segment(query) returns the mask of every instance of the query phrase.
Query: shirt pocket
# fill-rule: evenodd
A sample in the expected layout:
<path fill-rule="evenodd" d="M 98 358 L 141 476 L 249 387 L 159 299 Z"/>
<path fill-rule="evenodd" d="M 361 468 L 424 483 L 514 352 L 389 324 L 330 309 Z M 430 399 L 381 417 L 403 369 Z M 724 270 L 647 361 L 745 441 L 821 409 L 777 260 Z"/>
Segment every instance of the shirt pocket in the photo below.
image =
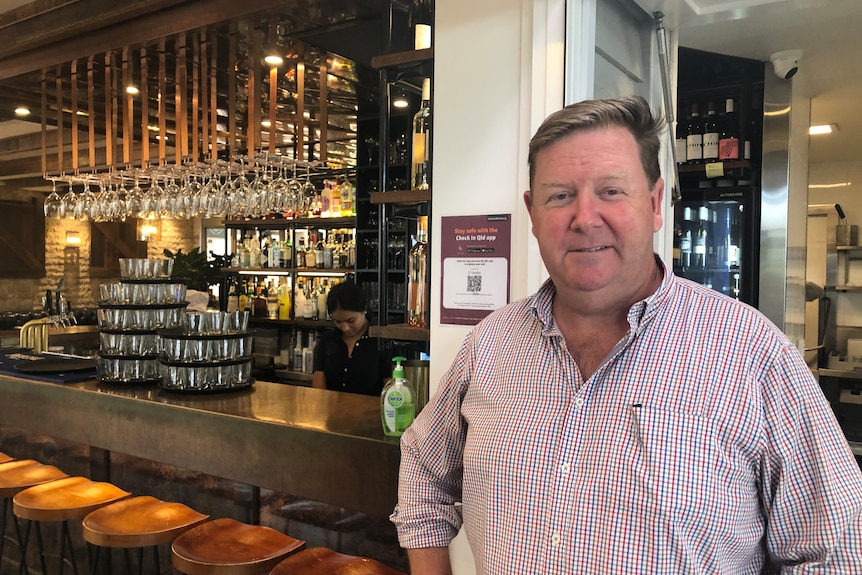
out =
<path fill-rule="evenodd" d="M 631 410 L 633 430 L 638 445 L 639 479 L 650 508 L 675 523 L 696 523 L 721 521 L 721 517 L 732 516 L 742 498 L 739 470 L 734 469 L 730 459 L 721 447 L 718 425 L 707 417 L 644 407 L 633 406 Z"/>

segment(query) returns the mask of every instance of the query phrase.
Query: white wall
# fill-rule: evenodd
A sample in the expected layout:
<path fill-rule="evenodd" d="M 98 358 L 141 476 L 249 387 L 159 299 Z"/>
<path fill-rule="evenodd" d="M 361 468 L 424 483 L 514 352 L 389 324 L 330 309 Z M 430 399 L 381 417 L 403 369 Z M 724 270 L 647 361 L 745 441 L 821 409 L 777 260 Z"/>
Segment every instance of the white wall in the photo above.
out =
<path fill-rule="evenodd" d="M 439 229 L 442 216 L 512 213 L 511 298 L 520 299 L 535 290 L 545 275 L 521 196 L 528 185 L 527 150 L 530 137 L 546 115 L 563 104 L 563 68 L 564 0 L 437 0 L 435 8 L 434 123 L 433 175 L 432 254 L 440 253 Z M 440 324 L 440 283 L 437 279 L 431 287 L 431 391 L 448 368 L 469 328 Z M 472 557 L 462 534 L 451 547 L 454 575 L 474 573 Z M 434 255 L 434 269 L 441 270 L 439 256 Z"/>

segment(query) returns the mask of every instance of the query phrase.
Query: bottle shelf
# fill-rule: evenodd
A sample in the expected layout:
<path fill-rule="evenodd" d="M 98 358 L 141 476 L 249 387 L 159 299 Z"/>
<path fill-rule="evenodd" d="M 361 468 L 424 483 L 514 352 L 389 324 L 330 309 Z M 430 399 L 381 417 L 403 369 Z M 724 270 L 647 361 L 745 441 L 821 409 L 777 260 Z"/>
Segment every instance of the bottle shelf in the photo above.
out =
<path fill-rule="evenodd" d="M 705 174 L 707 164 L 722 163 L 725 170 L 736 169 L 752 169 L 752 164 L 750 160 L 722 160 L 720 161 L 714 161 L 706 163 L 694 164 L 682 164 L 678 165 L 678 170 L 680 174 Z"/>
<path fill-rule="evenodd" d="M 233 228 L 248 228 L 275 229 L 287 227 L 312 227 L 319 226 L 325 228 L 356 227 L 356 216 L 348 216 L 346 217 L 328 217 L 294 218 L 258 219 L 238 220 L 227 220 L 223 222 L 226 227 Z"/>
<path fill-rule="evenodd" d="M 371 204 L 415 204 L 427 202 L 431 200 L 431 189 L 426 190 L 399 190 L 383 192 L 371 192 Z"/>
<path fill-rule="evenodd" d="M 389 339 L 415 341 L 430 341 L 430 330 L 427 328 L 419 328 L 410 326 L 407 324 L 392 324 L 383 326 L 369 326 L 369 335 L 373 337 Z"/>
<path fill-rule="evenodd" d="M 419 50 L 411 50 L 380 55 L 372 57 L 371 64 L 374 69 L 394 67 L 421 63 L 429 61 L 434 58 L 434 49 L 432 47 Z"/>
<path fill-rule="evenodd" d="M 239 267 L 220 268 L 223 273 L 232 273 L 244 275 L 256 275 L 263 276 L 270 275 L 290 275 L 295 274 L 309 276 L 342 276 L 355 273 L 354 268 L 309 268 L 305 267 L 299 268 L 261 268 Z"/>
<path fill-rule="evenodd" d="M 289 326 L 298 327 L 321 328 L 332 327 L 332 323 L 328 320 L 298 319 L 285 320 L 283 319 L 272 319 L 267 317 L 253 316 L 249 318 L 249 325 L 255 325 L 259 327 L 272 327 Z"/>

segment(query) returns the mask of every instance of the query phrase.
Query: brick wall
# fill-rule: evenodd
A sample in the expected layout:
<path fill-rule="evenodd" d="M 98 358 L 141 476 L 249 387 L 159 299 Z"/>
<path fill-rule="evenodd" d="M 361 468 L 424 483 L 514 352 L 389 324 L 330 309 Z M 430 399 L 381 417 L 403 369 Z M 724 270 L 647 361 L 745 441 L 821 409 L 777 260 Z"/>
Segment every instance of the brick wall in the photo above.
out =
<path fill-rule="evenodd" d="M 40 279 L 0 279 L 0 312 L 39 309 L 41 305 L 41 296 L 47 289 L 54 290 L 62 277 L 64 280 L 62 291 L 75 308 L 95 307 L 98 297 L 99 284 L 110 280 L 106 278 L 90 278 L 90 223 L 70 220 L 47 220 L 46 225 L 45 250 L 46 276 Z M 165 248 L 175 251 L 180 247 L 186 252 L 200 244 L 200 220 L 163 220 L 159 222 L 160 235 L 148 242 L 148 257 L 161 259 Z M 67 232 L 77 232 L 81 243 L 77 249 L 69 249 L 66 244 Z"/>

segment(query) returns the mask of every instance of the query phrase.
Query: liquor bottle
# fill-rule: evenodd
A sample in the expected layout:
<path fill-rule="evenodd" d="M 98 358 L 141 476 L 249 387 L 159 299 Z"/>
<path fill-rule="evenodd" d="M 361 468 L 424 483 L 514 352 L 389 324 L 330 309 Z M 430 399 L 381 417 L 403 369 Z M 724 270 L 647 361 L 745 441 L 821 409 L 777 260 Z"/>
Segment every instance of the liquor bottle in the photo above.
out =
<path fill-rule="evenodd" d="M 674 224 L 672 246 L 672 259 L 673 271 L 678 274 L 681 270 L 681 241 L 683 233 L 681 223 L 677 220 Z"/>
<path fill-rule="evenodd" d="M 694 256 L 693 267 L 698 268 L 703 268 L 707 266 L 706 257 L 707 250 L 706 247 L 709 240 L 709 209 L 702 205 L 698 210 L 698 222 L 697 231 L 694 240 L 693 252 Z"/>
<path fill-rule="evenodd" d="M 350 181 L 345 179 L 341 184 L 339 188 L 340 196 L 340 200 L 341 216 L 348 217 L 355 215 L 355 206 L 354 202 L 355 188 Z"/>
<path fill-rule="evenodd" d="M 413 121 L 412 155 L 411 172 L 411 189 L 426 190 L 430 188 L 431 119 L 430 92 L 430 78 L 424 78 L 423 83 L 421 107 L 414 116 Z"/>
<path fill-rule="evenodd" d="M 285 239 L 282 245 L 281 251 L 282 257 L 282 268 L 291 268 L 294 266 L 293 255 L 293 251 L 294 251 L 290 236 L 291 235 L 289 231 L 285 231 Z"/>
<path fill-rule="evenodd" d="M 683 270 L 690 268 L 692 264 L 693 238 L 693 221 L 690 207 L 683 207 L 682 236 L 680 240 L 680 264 Z"/>
<path fill-rule="evenodd" d="M 341 185 L 336 180 L 330 183 L 331 197 L 331 201 L 330 205 L 331 209 L 330 213 L 331 217 L 338 217 L 342 216 L 342 208 Z"/>
<path fill-rule="evenodd" d="M 230 278 L 228 286 L 228 298 L 227 302 L 226 311 L 230 312 L 239 311 L 239 293 L 237 284 L 237 280 L 234 278 Z"/>
<path fill-rule="evenodd" d="M 687 126 L 686 139 L 686 164 L 697 164 L 702 163 L 703 155 L 703 130 L 697 104 L 692 104 L 692 112 Z"/>
<path fill-rule="evenodd" d="M 419 50 L 432 47 L 432 33 L 433 15 L 432 0 L 413 0 L 409 14 L 409 25 L 413 31 L 413 41 L 414 49 Z"/>
<path fill-rule="evenodd" d="M 305 306 L 306 302 L 304 288 L 304 280 L 300 281 L 298 278 L 296 285 L 294 300 L 294 315 L 295 319 L 305 319 Z"/>
<path fill-rule="evenodd" d="M 707 244 L 707 251 L 706 258 L 707 266 L 714 266 L 718 265 L 716 246 L 716 230 L 718 226 L 717 221 L 717 210 L 709 210 L 709 215 L 710 217 L 708 239 L 710 240 Z"/>
<path fill-rule="evenodd" d="M 304 239 L 300 237 L 298 240 L 295 255 L 295 264 L 297 268 L 305 267 L 305 246 Z"/>
<path fill-rule="evenodd" d="M 728 98 L 725 103 L 725 112 L 719 142 L 719 160 L 734 160 L 739 159 L 739 152 L 738 120 L 734 108 L 734 99 Z"/>
<path fill-rule="evenodd" d="M 328 279 L 322 279 L 316 295 L 317 299 L 318 318 L 325 318 L 327 314 L 327 310 L 326 303 L 328 295 Z"/>
<path fill-rule="evenodd" d="M 305 262 L 305 267 L 310 268 L 317 268 L 317 260 L 315 252 L 315 238 L 313 234 L 309 234 L 309 242 L 306 250 L 304 254 Z"/>
<path fill-rule="evenodd" d="M 727 266 L 732 270 L 738 270 L 740 259 L 740 249 L 738 243 L 739 211 L 732 208 L 727 208 L 726 216 L 727 236 L 726 242 L 727 244 Z"/>
<path fill-rule="evenodd" d="M 315 267 L 319 269 L 325 269 L 325 248 L 322 234 L 318 234 L 316 244 L 314 245 Z"/>
<path fill-rule="evenodd" d="M 296 343 L 293 352 L 293 371 L 302 371 L 302 362 L 303 358 L 302 355 L 304 335 L 301 329 L 297 333 Z"/>
<path fill-rule="evenodd" d="M 332 193 L 332 188 L 330 180 L 325 180 L 321 194 L 321 217 L 331 217 Z"/>
<path fill-rule="evenodd" d="M 424 328 L 428 326 L 428 269 L 427 265 L 428 261 L 427 230 L 427 216 L 419 216 L 417 224 L 417 241 L 410 250 L 408 258 L 408 299 L 407 317 L 409 326 Z"/>
<path fill-rule="evenodd" d="M 702 157 L 705 163 L 716 161 L 719 155 L 719 139 L 720 135 L 714 102 L 709 102 L 707 114 L 703 123 L 703 135 L 702 144 L 703 148 Z"/>
<path fill-rule="evenodd" d="M 285 281 L 279 285 L 278 296 L 278 319 L 283 320 L 290 320 L 290 289 L 288 283 Z"/>
<path fill-rule="evenodd" d="M 279 301 L 278 292 L 276 286 L 271 283 L 267 287 L 265 291 L 266 295 L 267 317 L 274 320 L 279 318 Z"/>
<path fill-rule="evenodd" d="M 328 235 L 326 243 L 323 246 L 323 269 L 332 269 L 334 266 L 334 254 L 335 250 L 334 245 L 334 234 L 330 233 Z"/>
<path fill-rule="evenodd" d="M 276 238 L 270 242 L 268 250 L 268 268 L 281 268 L 283 264 L 281 242 Z"/>
<path fill-rule="evenodd" d="M 243 280 L 243 282 L 239 292 L 238 301 L 238 308 L 240 312 L 246 311 L 249 307 L 248 290 L 248 286 L 246 280 Z"/>

